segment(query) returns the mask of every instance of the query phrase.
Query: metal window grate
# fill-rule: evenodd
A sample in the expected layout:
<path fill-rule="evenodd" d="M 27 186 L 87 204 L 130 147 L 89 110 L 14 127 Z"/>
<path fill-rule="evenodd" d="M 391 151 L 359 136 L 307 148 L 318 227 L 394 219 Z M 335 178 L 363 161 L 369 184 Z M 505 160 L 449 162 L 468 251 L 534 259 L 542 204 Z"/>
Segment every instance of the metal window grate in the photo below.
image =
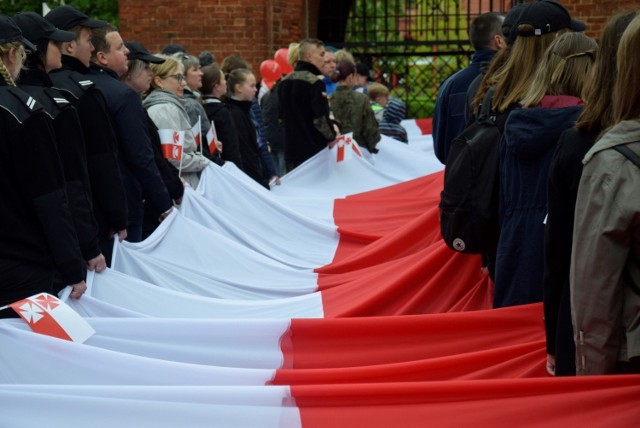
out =
<path fill-rule="evenodd" d="M 446 77 L 468 65 L 473 50 L 468 40 L 468 25 L 476 16 L 489 11 L 506 12 L 516 3 L 523 2 L 516 0 L 472 0 L 354 0 L 349 8 L 347 19 L 336 17 L 333 23 L 330 16 L 320 17 L 319 29 L 327 44 L 348 49 L 358 60 L 367 63 L 373 71 L 376 80 L 389 86 L 392 95 L 403 100 L 408 107 L 408 117 L 431 117 L 439 85 Z M 323 28 L 333 28 L 333 32 L 323 33 Z"/>

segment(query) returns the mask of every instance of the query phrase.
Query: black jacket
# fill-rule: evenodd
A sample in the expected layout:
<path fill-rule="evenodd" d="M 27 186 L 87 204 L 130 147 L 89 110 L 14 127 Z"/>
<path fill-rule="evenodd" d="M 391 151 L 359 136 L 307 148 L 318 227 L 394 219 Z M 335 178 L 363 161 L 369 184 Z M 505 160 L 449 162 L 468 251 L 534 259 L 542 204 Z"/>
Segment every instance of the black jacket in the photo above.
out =
<path fill-rule="evenodd" d="M 94 214 L 99 230 L 99 240 L 103 242 L 109 239 L 110 232 L 126 229 L 127 219 L 127 206 L 125 192 L 120 175 L 117 159 L 117 138 L 107 110 L 106 102 L 102 93 L 88 77 L 89 69 L 74 57 L 63 55 L 62 60 L 63 68 L 52 71 L 49 75 L 55 88 L 61 91 L 72 104 L 76 108 L 85 142 L 87 167 L 92 193 Z"/>
<path fill-rule="evenodd" d="M 208 120 L 214 122 L 215 127 L 218 139 L 223 144 L 222 157 L 225 161 L 233 162 L 238 168 L 242 168 L 242 159 L 238 139 L 230 114 L 228 106 L 219 99 L 211 96 L 203 96 L 204 107 Z"/>
<path fill-rule="evenodd" d="M 271 90 L 262 97 L 261 102 L 262 115 L 265 132 L 265 136 L 273 152 L 280 152 L 284 151 L 284 138 L 282 126 L 279 119 L 277 88 L 277 83 Z"/>
<path fill-rule="evenodd" d="M 0 193 L 3 199 L 3 208 L 0 213 L 0 263 L 3 268 L 8 265 L 31 267 L 37 269 L 57 271 L 66 284 L 76 284 L 85 278 L 85 262 L 81 255 L 66 197 L 63 172 L 55 145 L 51 143 L 55 138 L 50 118 L 44 112 L 42 106 L 22 90 L 5 86 L 4 80 L 0 79 L 0 144 L 2 148 L 0 159 Z M 0 275 L 0 293 L 5 284 Z"/>
<path fill-rule="evenodd" d="M 277 88 L 279 111 L 279 116 L 282 121 L 284 128 L 285 158 L 288 170 L 293 169 L 325 148 L 329 142 L 333 141 L 336 137 L 330 117 L 330 111 L 324 82 L 317 76 L 322 73 L 313 65 L 304 61 L 299 61 L 294 71 L 281 80 Z"/>
<path fill-rule="evenodd" d="M 575 128 L 570 128 L 561 135 L 550 165 L 547 194 L 547 221 L 545 225 L 544 251 L 545 261 L 544 268 L 543 295 L 548 354 L 556 355 L 556 375 L 575 375 L 575 347 L 572 327 L 570 301 L 570 271 L 573 237 L 574 215 L 578 189 L 583 168 L 582 159 L 595 142 L 601 130 L 579 131 Z"/>
<path fill-rule="evenodd" d="M 127 197 L 128 213 L 128 225 L 141 225 L 143 221 L 143 192 L 147 195 L 151 203 L 158 212 L 164 212 L 172 208 L 172 202 L 161 178 L 156 165 L 150 141 L 145 113 L 139 95 L 125 84 L 119 81 L 115 72 L 92 63 L 89 77 L 102 92 L 106 100 L 109 113 L 112 120 L 118 141 L 118 159 L 121 176 Z"/>
<path fill-rule="evenodd" d="M 76 110 L 63 95 L 60 91 L 51 87 L 52 83 L 45 71 L 35 68 L 22 70 L 18 80 L 18 86 L 44 106 L 44 111 L 51 117 L 56 138 L 50 143 L 55 144 L 62 164 L 65 180 L 65 188 L 78 240 L 82 254 L 85 260 L 93 259 L 101 253 L 98 244 L 98 227 L 94 217 L 91 199 L 91 191 L 86 162 L 85 142 Z"/>
<path fill-rule="evenodd" d="M 268 180 L 265 175 L 263 168 L 259 147 L 258 147 L 256 127 L 250 117 L 251 101 L 240 101 L 229 98 L 226 102 L 229 107 L 230 116 L 234 125 L 239 144 L 240 151 L 242 159 L 242 165 L 241 169 L 248 175 L 264 187 L 268 188 Z"/>

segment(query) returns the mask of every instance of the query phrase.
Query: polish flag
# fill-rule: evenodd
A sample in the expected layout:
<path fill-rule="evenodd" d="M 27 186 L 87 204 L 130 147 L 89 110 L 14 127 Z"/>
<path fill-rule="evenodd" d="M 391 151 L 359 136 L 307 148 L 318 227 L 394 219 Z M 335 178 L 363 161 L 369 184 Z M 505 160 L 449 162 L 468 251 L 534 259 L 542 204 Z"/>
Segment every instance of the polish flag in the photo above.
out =
<path fill-rule="evenodd" d="M 185 131 L 181 131 L 168 129 L 159 129 L 158 131 L 162 147 L 163 155 L 166 159 L 181 160 L 184 143 L 184 139 Z"/>
<path fill-rule="evenodd" d="M 208 148 L 210 153 L 213 154 L 218 150 L 216 143 L 218 138 L 217 139 L 217 134 L 214 122 L 212 120 L 211 122 L 211 126 L 206 136 Z"/>
<path fill-rule="evenodd" d="M 97 333 L 89 345 L 79 346 L 31 334 L 8 323 L 0 323 L 0 358 L 4 367 L 0 394 L 5 422 L 26 421 L 31 425 L 69 415 L 68 408 L 82 399 L 83 407 L 66 418 L 76 426 L 93 426 L 98 419 L 124 426 L 145 424 L 156 427 L 205 426 L 213 419 L 223 426 L 298 427 L 424 427 L 427 420 L 430 426 L 499 426 L 506 422 L 517 427 L 616 426 L 635 426 L 639 414 L 635 405 L 640 389 L 637 375 L 550 378 L 544 371 L 545 345 L 541 303 L 494 310 L 398 317 L 367 317 L 324 320 L 204 320 L 137 318 L 94 318 L 90 320 Z M 47 406 L 47 412 L 32 412 L 34 404 Z M 567 407 L 581 410 L 566 412 Z"/>
<path fill-rule="evenodd" d="M 40 293 L 8 305 L 14 309 L 33 331 L 37 333 L 62 339 L 82 343 L 92 336 L 95 332 L 88 323 L 84 319 L 68 306 L 56 297 L 47 293 Z"/>
<path fill-rule="evenodd" d="M 199 115 L 197 121 L 191 129 L 191 132 L 194 138 L 195 143 L 197 149 L 200 149 L 201 145 L 201 118 Z"/>
<path fill-rule="evenodd" d="M 89 295 L 70 303 L 91 309 L 96 336 L 82 347 L 0 324 L 0 398 L 3 420 L 13 427 L 26 418 L 32 426 L 65 417 L 72 426 L 88 426 L 102 420 L 125 426 L 147 424 L 156 427 L 205 426 L 214 420 L 225 426 L 296 427 L 333 427 L 516 426 L 520 427 L 635 426 L 640 383 L 637 375 L 550 378 L 544 368 L 546 353 L 541 303 L 491 310 L 491 285 L 479 271 L 479 257 L 452 252 L 439 238 L 437 202 L 442 185 L 442 171 L 359 193 L 349 192 L 331 200 L 332 229 L 312 216 L 320 211 L 314 200 L 306 200 L 311 214 L 306 217 L 284 207 L 291 199 L 270 200 L 269 191 L 228 173 L 229 168 L 209 167 L 203 172 L 204 194 L 216 204 L 209 212 L 204 204 L 171 214 L 146 242 L 118 244 L 116 264 L 132 269 L 140 261 L 140 275 L 151 275 L 163 269 L 152 284 L 110 269 L 96 276 Z M 326 195 L 349 188 L 357 177 L 369 186 L 391 178 L 374 178 L 364 159 L 355 158 L 345 168 L 337 167 L 330 149 L 312 178 L 299 169 L 287 182 L 302 184 L 300 192 Z M 219 230 L 229 229 L 227 235 L 187 216 L 219 212 Z M 108 305 L 140 311 L 140 318 L 108 318 Z M 299 268 L 326 251 L 331 250 L 331 260 L 312 269 Z M 301 294 L 300 279 L 314 280 L 314 288 Z M 314 304 L 314 317 L 286 315 L 302 313 Z M 83 405 L 79 411 L 67 412 L 79 399 Z M 216 254 L 216 269 L 211 269 L 211 250 Z M 205 293 L 219 292 L 219 298 L 205 297 Z M 191 198 L 196 190 L 188 189 L 184 199 Z M 321 241 L 324 234 L 338 242 Z M 40 404 L 48 412 L 33 412 Z M 227 191 L 214 192 L 216 184 Z M 345 186 L 327 185 L 332 180 Z"/>

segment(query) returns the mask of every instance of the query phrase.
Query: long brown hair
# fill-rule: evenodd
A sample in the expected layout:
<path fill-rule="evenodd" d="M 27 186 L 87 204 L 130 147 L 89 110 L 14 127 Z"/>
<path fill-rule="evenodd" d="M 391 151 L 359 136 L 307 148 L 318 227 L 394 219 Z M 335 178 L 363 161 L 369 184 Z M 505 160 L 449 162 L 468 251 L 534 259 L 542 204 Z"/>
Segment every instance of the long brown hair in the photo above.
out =
<path fill-rule="evenodd" d="M 492 108 L 500 112 L 504 112 L 512 105 L 522 100 L 530 87 L 538 63 L 543 56 L 547 48 L 559 35 L 568 31 L 567 28 L 553 33 L 548 33 L 538 36 L 519 36 L 515 41 L 505 65 L 496 74 L 495 79 L 497 83 Z M 527 24 L 520 24 L 517 29 L 518 33 L 534 32 L 534 26 Z"/>
<path fill-rule="evenodd" d="M 497 84 L 496 77 L 498 73 L 506 63 L 511 50 L 511 46 L 507 46 L 496 53 L 482 79 L 472 102 L 474 114 L 478 115 L 478 110 L 481 103 L 483 102 L 486 95 L 490 88 Z"/>
<path fill-rule="evenodd" d="M 636 16 L 624 32 L 621 38 L 617 56 L 618 71 L 614 88 L 613 101 L 613 122 L 617 123 L 624 120 L 640 118 L 640 78 L 640 58 L 637 53 L 640 52 L 640 16 Z"/>
<path fill-rule="evenodd" d="M 591 75 L 593 80 L 585 87 L 584 96 L 585 106 L 574 127 L 580 130 L 589 131 L 608 128 L 613 124 L 612 97 L 616 78 L 618 46 L 623 33 L 633 19 L 638 15 L 638 11 L 633 11 L 611 17 L 605 25 L 600 41 L 595 63 Z"/>
<path fill-rule="evenodd" d="M 212 95 L 214 87 L 219 84 L 222 78 L 223 73 L 219 66 L 215 63 L 202 67 L 203 76 L 202 81 L 202 86 L 201 91 L 203 95 Z"/>
<path fill-rule="evenodd" d="M 551 43 L 537 68 L 532 82 L 527 93 L 521 101 L 523 107 L 537 106 L 545 95 L 566 95 L 580 97 L 595 55 L 596 41 L 582 33 L 571 32 L 563 34 Z"/>

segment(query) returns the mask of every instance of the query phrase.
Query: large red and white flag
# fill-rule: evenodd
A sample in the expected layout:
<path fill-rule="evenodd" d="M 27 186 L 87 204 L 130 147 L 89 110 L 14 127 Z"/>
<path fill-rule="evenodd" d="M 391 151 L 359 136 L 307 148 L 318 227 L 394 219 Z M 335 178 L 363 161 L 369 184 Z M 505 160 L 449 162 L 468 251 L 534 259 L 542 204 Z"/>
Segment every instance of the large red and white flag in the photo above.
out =
<path fill-rule="evenodd" d="M 159 129 L 158 131 L 162 147 L 163 156 L 167 159 L 181 160 L 184 143 L 184 137 L 185 131 L 181 131 L 169 129 Z"/>
<path fill-rule="evenodd" d="M 16 311 L 34 332 L 66 340 L 82 343 L 95 334 L 95 330 L 82 317 L 63 302 L 56 297 L 47 293 L 40 293 L 8 305 Z"/>
<path fill-rule="evenodd" d="M 197 121 L 191 129 L 191 132 L 194 138 L 195 144 L 196 144 L 196 148 L 200 148 L 201 146 L 201 118 L 199 115 Z"/>

